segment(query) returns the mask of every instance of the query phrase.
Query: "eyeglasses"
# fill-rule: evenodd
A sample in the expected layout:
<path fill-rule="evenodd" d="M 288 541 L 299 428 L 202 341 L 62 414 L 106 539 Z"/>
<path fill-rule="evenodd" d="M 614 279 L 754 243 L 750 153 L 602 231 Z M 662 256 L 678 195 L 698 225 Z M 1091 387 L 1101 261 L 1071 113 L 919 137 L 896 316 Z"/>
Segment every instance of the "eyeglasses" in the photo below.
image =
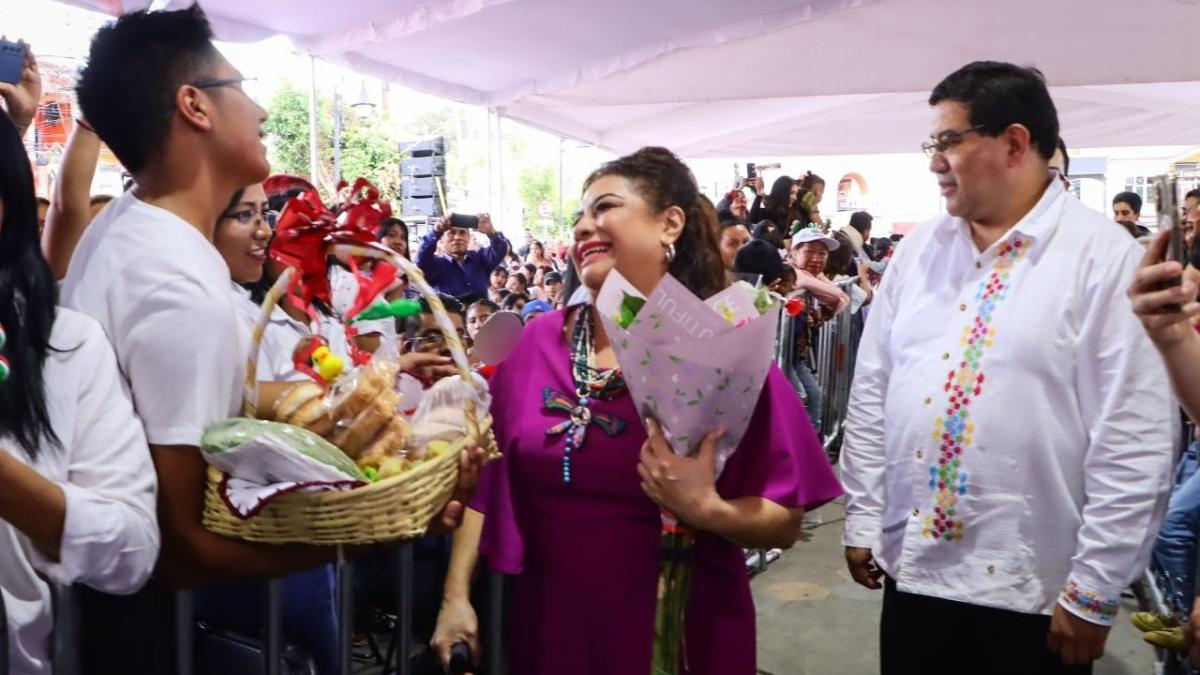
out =
<path fill-rule="evenodd" d="M 950 148 L 962 142 L 964 136 L 968 134 L 978 132 L 985 128 L 985 125 L 977 125 L 964 130 L 950 130 L 941 132 L 935 139 L 922 143 L 921 147 L 927 156 L 932 158 L 935 153 L 944 153 Z"/>
<path fill-rule="evenodd" d="M 223 219 L 232 219 L 243 225 L 247 225 L 256 221 L 263 221 L 268 222 L 273 228 L 274 222 L 273 211 L 265 209 L 258 211 L 251 209 L 246 209 L 221 215 Z"/>
<path fill-rule="evenodd" d="M 191 86 L 202 89 L 230 86 L 236 86 L 241 89 L 244 82 L 255 82 L 258 78 L 251 77 L 237 76 L 237 77 L 209 80 L 203 80 L 190 83 Z"/>
<path fill-rule="evenodd" d="M 445 336 L 439 331 L 406 338 L 405 341 L 412 350 L 420 352 L 429 352 L 438 351 L 444 348 L 446 344 Z M 469 336 L 463 329 L 456 332 L 464 346 L 469 346 L 471 342 Z"/>
<path fill-rule="evenodd" d="M 243 89 L 242 85 L 246 82 L 255 82 L 258 78 L 238 76 L 236 77 L 196 81 L 188 83 L 188 85 L 199 89 L 207 89 L 230 86 L 234 86 L 245 95 L 249 98 L 249 94 Z M 173 106 L 166 111 L 166 119 L 171 119 L 175 112 L 175 107 Z"/>

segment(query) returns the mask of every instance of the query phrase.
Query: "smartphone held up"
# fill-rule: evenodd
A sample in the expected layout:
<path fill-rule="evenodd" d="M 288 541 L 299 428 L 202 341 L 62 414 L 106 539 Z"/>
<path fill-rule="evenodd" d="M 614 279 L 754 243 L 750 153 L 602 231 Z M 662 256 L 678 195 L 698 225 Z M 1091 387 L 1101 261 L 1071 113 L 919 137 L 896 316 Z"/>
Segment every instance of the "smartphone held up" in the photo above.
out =
<path fill-rule="evenodd" d="M 1189 252 L 1185 243 L 1178 194 L 1178 182 L 1175 173 L 1170 173 L 1153 179 L 1159 217 L 1159 229 L 1169 231 L 1169 237 L 1165 260 L 1178 262 L 1185 268 L 1189 261 Z M 1180 286 L 1183 277 L 1176 277 L 1162 282 L 1160 287 L 1164 289 Z M 1181 307 L 1176 304 L 1163 307 L 1163 311 L 1168 313 L 1181 311 Z"/>
<path fill-rule="evenodd" d="M 7 41 L 7 39 L 0 39 L 0 82 L 15 84 L 20 82 L 28 47 L 25 43 Z"/>
<path fill-rule="evenodd" d="M 476 215 L 469 215 L 453 213 L 449 218 L 449 224 L 451 228 L 474 229 L 478 229 L 479 225 L 479 217 Z"/>

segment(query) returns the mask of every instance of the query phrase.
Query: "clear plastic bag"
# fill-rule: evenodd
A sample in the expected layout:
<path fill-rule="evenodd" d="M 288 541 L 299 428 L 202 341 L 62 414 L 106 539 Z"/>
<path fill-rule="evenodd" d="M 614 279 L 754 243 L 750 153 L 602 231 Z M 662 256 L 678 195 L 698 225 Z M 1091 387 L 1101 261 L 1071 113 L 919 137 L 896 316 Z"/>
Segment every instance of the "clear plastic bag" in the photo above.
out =
<path fill-rule="evenodd" d="M 418 458 L 424 457 L 427 446 L 433 441 L 453 441 L 461 437 L 466 429 L 465 410 L 467 401 L 473 401 L 477 415 L 485 415 L 490 408 L 491 398 L 484 379 L 477 373 L 471 373 L 476 382 L 469 382 L 458 376 L 442 379 L 427 391 L 411 420 L 412 426 L 408 441 L 409 455 Z"/>

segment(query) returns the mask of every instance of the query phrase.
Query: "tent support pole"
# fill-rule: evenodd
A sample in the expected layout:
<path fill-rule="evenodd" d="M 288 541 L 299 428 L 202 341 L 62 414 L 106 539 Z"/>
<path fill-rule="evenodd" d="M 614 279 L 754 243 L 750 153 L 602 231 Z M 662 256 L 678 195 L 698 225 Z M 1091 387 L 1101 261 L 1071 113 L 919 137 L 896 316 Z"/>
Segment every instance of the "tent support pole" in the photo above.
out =
<path fill-rule="evenodd" d="M 310 80 L 309 103 L 309 130 L 310 180 L 314 186 L 319 186 L 319 177 L 318 172 L 319 166 L 318 143 L 317 102 L 317 94 L 315 68 L 315 57 L 310 56 Z"/>
<path fill-rule="evenodd" d="M 559 139 L 557 207 L 555 232 L 561 227 L 565 227 L 568 221 L 566 214 L 564 212 L 564 166 L 565 138 L 560 135 Z"/>
<path fill-rule="evenodd" d="M 489 146 L 488 160 L 489 164 L 489 209 L 495 223 L 501 231 L 514 229 L 506 226 L 504 206 L 503 139 L 502 118 L 497 108 L 488 108 L 489 122 L 488 128 Z"/>

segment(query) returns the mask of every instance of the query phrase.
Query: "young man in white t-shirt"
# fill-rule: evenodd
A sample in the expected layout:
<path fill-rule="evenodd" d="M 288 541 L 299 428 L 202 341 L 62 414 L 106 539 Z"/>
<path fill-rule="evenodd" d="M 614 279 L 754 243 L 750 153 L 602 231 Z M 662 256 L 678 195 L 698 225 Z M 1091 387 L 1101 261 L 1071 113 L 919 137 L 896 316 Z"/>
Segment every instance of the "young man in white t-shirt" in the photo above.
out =
<path fill-rule="evenodd" d="M 80 241 L 63 284 L 63 304 L 97 318 L 108 335 L 146 432 L 160 485 L 158 509 L 164 544 L 155 579 L 166 586 L 192 587 L 282 575 L 334 560 L 337 552 L 331 547 L 257 545 L 215 535 L 203 528 L 201 519 L 206 467 L 198 448 L 204 427 L 238 413 L 244 362 L 250 340 L 233 297 L 228 268 L 211 242 L 217 219 L 237 188 L 264 180 L 269 169 L 261 138 L 266 112 L 241 89 L 245 78 L 215 49 L 207 20 L 198 5 L 182 11 L 128 13 L 97 33 L 78 87 L 79 101 L 90 123 L 134 177 L 137 186 L 105 210 Z M 82 662 L 99 672 L 105 657 L 116 658 L 124 672 L 165 672 L 175 670 L 170 649 L 154 649 L 158 642 L 170 646 L 170 598 L 159 585 L 157 597 L 129 606 L 105 598 L 109 610 L 126 614 L 93 651 L 86 643 Z M 462 504 L 455 501 L 433 525 L 453 528 L 461 518 Z M 471 488 L 478 464 L 479 451 L 464 463 L 463 489 Z M 147 642 L 143 629 L 161 638 Z M 151 651 L 146 663 L 133 663 Z"/>

